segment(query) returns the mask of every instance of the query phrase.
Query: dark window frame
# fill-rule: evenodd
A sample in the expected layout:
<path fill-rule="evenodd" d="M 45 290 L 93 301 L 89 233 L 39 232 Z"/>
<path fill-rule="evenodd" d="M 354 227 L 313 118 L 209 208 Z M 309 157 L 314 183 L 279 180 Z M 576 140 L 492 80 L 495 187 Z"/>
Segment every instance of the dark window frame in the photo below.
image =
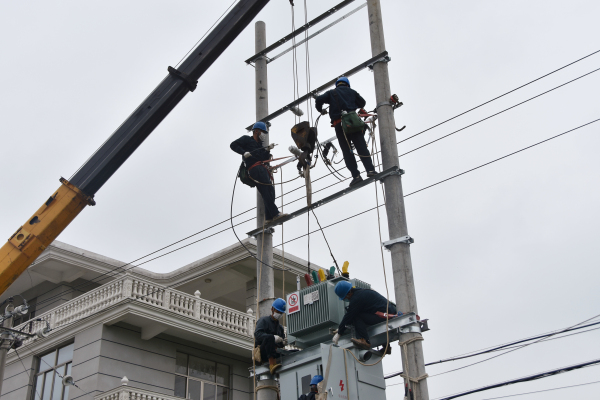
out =
<path fill-rule="evenodd" d="M 57 347 L 41 356 L 36 357 L 37 359 L 37 363 L 36 372 L 34 376 L 32 399 L 37 400 L 41 400 L 47 387 L 48 383 L 45 377 L 48 372 L 52 371 L 52 379 L 50 383 L 50 400 L 64 400 L 66 395 L 68 399 L 69 387 L 62 385 L 62 378 L 60 378 L 59 373 L 63 376 L 72 374 L 73 355 L 69 359 L 57 364 L 59 356 L 59 351 L 69 346 L 73 346 L 73 354 L 74 352 L 74 342 L 73 342 Z M 60 392 L 60 398 L 56 399 L 52 398 L 53 394 L 52 391 L 57 379 L 61 380 L 60 385 L 62 386 Z M 51 366 L 46 365 L 42 360 L 44 356 L 54 353 L 54 359 Z M 41 376 L 43 380 L 39 391 L 37 390 L 38 382 Z M 63 373 L 60 373 L 61 369 Z"/>
<path fill-rule="evenodd" d="M 188 397 L 190 381 L 198 382 L 201 383 L 201 387 L 200 398 L 203 400 L 205 384 L 209 384 L 215 386 L 215 400 L 217 397 L 217 388 L 220 387 L 227 389 L 227 396 L 225 400 L 231 399 L 232 387 L 231 389 L 232 381 L 232 369 L 230 365 L 222 363 L 187 353 L 177 351 L 177 353 L 186 355 L 187 359 L 186 374 L 178 372 L 174 373 L 176 379 L 179 377 L 185 378 L 186 382 L 185 389 L 185 397 L 179 397 L 187 399 Z M 214 364 L 215 368 L 215 380 L 212 381 L 189 375 L 190 357 L 194 357 Z M 218 377 L 216 373 L 219 364 L 228 367 L 228 384 L 222 384 L 217 382 Z M 174 388 L 174 396 L 175 394 L 175 386 Z"/>

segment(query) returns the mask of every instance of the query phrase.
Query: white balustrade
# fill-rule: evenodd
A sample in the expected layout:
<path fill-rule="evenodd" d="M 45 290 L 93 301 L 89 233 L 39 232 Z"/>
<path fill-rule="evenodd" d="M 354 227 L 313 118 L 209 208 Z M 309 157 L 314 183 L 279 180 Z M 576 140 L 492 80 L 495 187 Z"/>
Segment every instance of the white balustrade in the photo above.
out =
<path fill-rule="evenodd" d="M 58 329 L 102 311 L 123 301 L 137 301 L 160 308 L 165 312 L 169 311 L 219 329 L 243 335 L 249 336 L 253 335 L 254 319 L 252 313 L 244 313 L 186 293 L 171 289 L 167 287 L 129 276 L 125 277 L 101 286 L 38 316 L 42 321 L 28 321 L 14 328 L 17 329 L 24 328 L 24 332 L 29 332 L 33 333 L 40 328 L 44 328 L 48 320 L 51 329 Z M 33 339 L 26 339 L 27 343 Z"/>
<path fill-rule="evenodd" d="M 94 395 L 94 400 L 181 400 L 181 398 L 169 395 L 166 395 L 141 389 L 134 388 L 127 386 L 122 386 L 95 396 Z"/>

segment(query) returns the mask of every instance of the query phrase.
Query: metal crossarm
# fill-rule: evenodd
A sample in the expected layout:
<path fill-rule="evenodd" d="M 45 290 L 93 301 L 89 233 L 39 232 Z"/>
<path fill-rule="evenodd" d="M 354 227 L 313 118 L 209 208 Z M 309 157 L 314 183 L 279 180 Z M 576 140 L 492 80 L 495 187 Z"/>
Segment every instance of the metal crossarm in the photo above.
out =
<path fill-rule="evenodd" d="M 313 209 L 317 208 L 350 193 L 368 185 L 373 182 L 381 180 L 388 176 L 393 175 L 403 174 L 404 171 L 395 166 L 379 173 L 373 177 L 368 178 L 357 184 L 315 202 L 310 206 L 305 207 L 294 212 L 285 217 L 278 219 L 273 222 L 264 224 L 264 228 L 266 231 L 275 226 L 280 225 L 290 220 L 306 213 Z M 246 234 L 250 237 L 260 235 L 263 231 L 263 227 L 252 230 Z"/>
<path fill-rule="evenodd" d="M 274 119 L 294 107 L 306 101 L 310 97 L 316 97 L 319 93 L 335 84 L 339 76 L 343 76 L 349 77 L 366 68 L 375 62 L 380 61 L 388 56 L 388 52 L 384 51 L 378 55 L 362 63 L 354 68 L 322 85 L 316 89 L 283 107 L 266 117 L 260 120 L 265 123 Z M 246 131 L 250 131 L 254 123 L 246 127 Z"/>
<path fill-rule="evenodd" d="M 293 38 L 299 35 L 304 32 L 311 27 L 317 24 L 343 8 L 355 1 L 356 0 L 345 0 L 340 3 L 296 30 L 266 48 L 245 61 L 248 65 L 254 62 L 259 58 L 264 56 L 275 49 L 281 46 Z"/>

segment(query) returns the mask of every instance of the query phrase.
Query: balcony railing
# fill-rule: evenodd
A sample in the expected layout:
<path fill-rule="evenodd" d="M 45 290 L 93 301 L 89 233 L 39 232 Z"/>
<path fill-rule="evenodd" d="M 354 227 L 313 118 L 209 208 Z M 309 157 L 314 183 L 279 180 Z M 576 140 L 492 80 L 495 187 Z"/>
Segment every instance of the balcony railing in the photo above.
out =
<path fill-rule="evenodd" d="M 158 308 L 164 309 L 215 327 L 231 332 L 250 337 L 253 333 L 255 320 L 252 314 L 244 313 L 195 296 L 144 280 L 128 276 L 122 278 L 101 286 L 36 317 L 36 320 L 26 322 L 14 328 L 32 333 L 46 326 L 46 320 L 52 330 L 59 330 L 70 324 L 128 301 L 142 302 Z"/>
<path fill-rule="evenodd" d="M 126 386 L 121 386 L 98 395 L 94 396 L 94 400 L 181 400 L 181 398 L 169 395 L 158 394 L 158 393 Z"/>

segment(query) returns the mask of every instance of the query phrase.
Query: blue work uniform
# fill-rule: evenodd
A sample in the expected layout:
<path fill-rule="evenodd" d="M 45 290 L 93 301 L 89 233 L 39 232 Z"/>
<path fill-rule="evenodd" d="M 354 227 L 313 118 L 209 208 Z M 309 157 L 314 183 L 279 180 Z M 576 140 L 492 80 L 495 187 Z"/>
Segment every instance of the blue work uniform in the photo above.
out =
<path fill-rule="evenodd" d="M 345 314 L 340 323 L 338 331 L 340 335 L 344 334 L 346 329 L 346 325 L 352 325 L 355 327 L 356 339 L 364 339 L 369 342 L 367 327 L 385 321 L 385 318 L 376 315 L 376 312 L 386 312 L 387 304 L 387 299 L 377 292 L 370 289 L 364 289 L 352 288 L 353 294 L 349 301 L 349 305 Z M 397 314 L 396 306 L 390 302 L 388 314 Z"/>

